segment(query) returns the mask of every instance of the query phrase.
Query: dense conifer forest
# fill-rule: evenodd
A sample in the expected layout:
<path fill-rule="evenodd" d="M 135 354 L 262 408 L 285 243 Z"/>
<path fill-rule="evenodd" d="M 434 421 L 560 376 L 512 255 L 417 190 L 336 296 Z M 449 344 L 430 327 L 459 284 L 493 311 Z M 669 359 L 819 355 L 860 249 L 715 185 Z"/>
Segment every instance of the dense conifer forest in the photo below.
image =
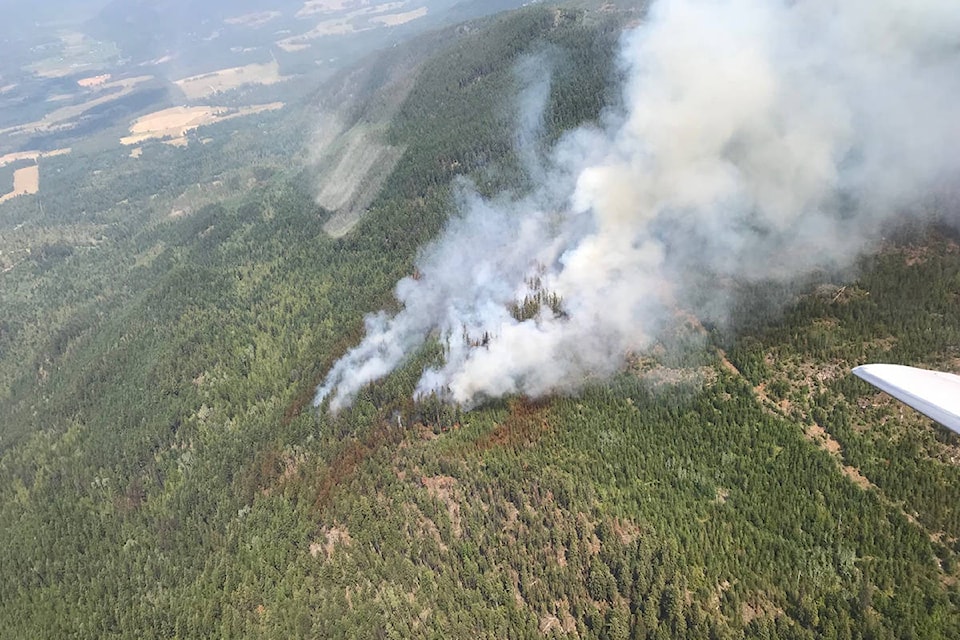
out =
<path fill-rule="evenodd" d="M 454 209 L 451 180 L 467 174 L 483 193 L 525 189 L 527 179 L 515 152 L 510 97 L 518 92 L 517 62 L 548 50 L 559 62 L 545 117 L 548 138 L 596 119 L 616 97 L 618 35 L 638 14 L 633 10 L 562 8 L 538 5 L 425 36 L 412 84 L 383 130 L 403 156 L 355 228 L 336 239 L 323 230 L 332 213 L 315 204 L 306 133 L 316 105 L 355 75 L 345 74 L 303 103 L 257 117 L 258 126 L 183 149 L 148 144 L 134 169 L 121 149 L 43 160 L 60 176 L 54 188 L 0 206 L 0 638 L 960 638 L 960 439 L 849 375 L 850 367 L 877 360 L 955 369 L 960 357 L 960 241 L 954 229 L 936 222 L 898 230 L 850 273 L 821 273 L 790 285 L 728 283 L 735 319 L 725 326 L 705 325 L 678 308 L 676 324 L 651 351 L 630 355 L 628 367 L 574 395 L 494 400 L 466 411 L 431 396 L 412 400 L 420 371 L 443 356 L 439 345 L 430 343 L 395 373 L 364 388 L 351 407 L 335 415 L 312 408 L 313 391 L 333 362 L 361 338 L 364 314 L 392 305 L 395 281 L 413 272 L 418 248 L 438 234 Z M 388 74 L 367 73 L 370 96 L 388 83 Z"/>

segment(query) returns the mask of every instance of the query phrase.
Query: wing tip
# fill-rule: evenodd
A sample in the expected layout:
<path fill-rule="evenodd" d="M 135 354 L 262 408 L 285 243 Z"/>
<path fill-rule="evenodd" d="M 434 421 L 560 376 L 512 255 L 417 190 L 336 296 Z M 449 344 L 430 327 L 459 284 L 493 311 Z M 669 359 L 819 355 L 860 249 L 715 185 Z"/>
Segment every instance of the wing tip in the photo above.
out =
<path fill-rule="evenodd" d="M 851 372 L 868 383 L 913 408 L 952 431 L 960 434 L 960 413 L 955 402 L 949 398 L 956 398 L 960 385 L 960 377 L 945 372 L 901 365 L 874 363 L 854 367 Z M 944 385 L 949 385 L 950 396 L 944 394 Z M 933 393 L 935 389 L 940 393 Z"/>

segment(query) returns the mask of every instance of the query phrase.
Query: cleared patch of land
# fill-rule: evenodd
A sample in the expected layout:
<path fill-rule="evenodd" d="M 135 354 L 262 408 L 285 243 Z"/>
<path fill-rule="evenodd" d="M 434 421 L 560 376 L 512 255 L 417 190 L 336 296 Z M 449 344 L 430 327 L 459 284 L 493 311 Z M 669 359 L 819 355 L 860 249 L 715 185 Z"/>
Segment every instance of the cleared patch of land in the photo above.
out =
<path fill-rule="evenodd" d="M 168 54 L 158 58 L 148 61 L 142 63 L 138 66 L 155 66 L 159 65 L 164 64 L 174 59 L 173 55 Z"/>
<path fill-rule="evenodd" d="M 149 139 L 165 139 L 170 144 L 181 146 L 187 144 L 186 133 L 202 126 L 235 118 L 283 108 L 284 103 L 276 102 L 262 105 L 256 105 L 239 109 L 213 106 L 175 107 L 162 110 L 140 117 L 130 126 L 130 135 L 120 139 L 123 145 L 137 145 Z"/>
<path fill-rule="evenodd" d="M 0 198 L 1 203 L 21 195 L 36 194 L 39 190 L 39 166 L 35 164 L 16 170 L 14 174 L 14 180 L 13 191 L 1 197 Z"/>
<path fill-rule="evenodd" d="M 358 31 L 351 22 L 350 18 L 338 18 L 323 21 L 319 23 L 312 29 L 303 34 L 286 38 L 277 42 L 276 45 L 285 51 L 290 52 L 300 50 L 306 47 L 310 46 L 309 41 L 330 35 L 341 35 L 354 33 Z"/>
<path fill-rule="evenodd" d="M 374 22 L 380 23 L 386 26 L 395 26 L 407 23 L 423 17 L 427 15 L 428 11 L 427 7 L 422 7 L 418 9 L 401 13 L 375 16 L 370 19 Z"/>
<path fill-rule="evenodd" d="M 65 106 L 46 115 L 40 120 L 10 127 L 0 130 L 0 134 L 43 133 L 65 128 L 65 123 L 70 120 L 79 116 L 90 108 L 118 100 L 132 93 L 139 84 L 153 79 L 153 76 L 138 76 L 118 80 L 98 85 L 98 89 L 120 89 L 108 93 L 104 93 L 90 100 L 80 104 Z"/>
<path fill-rule="evenodd" d="M 78 80 L 77 83 L 80 87 L 86 88 L 100 86 L 104 84 L 112 78 L 111 74 L 108 73 L 89 77 Z"/>
<path fill-rule="evenodd" d="M 151 138 L 161 138 L 165 137 L 178 138 L 183 136 L 190 130 L 213 121 L 228 110 L 222 108 L 203 106 L 195 107 L 174 107 L 148 114 L 139 118 L 131 125 L 130 130 L 131 135 L 121 139 L 122 144 L 135 144 Z"/>
<path fill-rule="evenodd" d="M 289 53 L 292 53 L 305 50 L 310 49 L 311 45 L 303 43 L 299 44 L 295 44 L 287 42 L 279 42 L 278 45 L 281 49 Z"/>
<path fill-rule="evenodd" d="M 12 153 L 0 156 L 0 167 L 5 166 L 11 163 L 23 160 L 31 160 L 35 161 L 41 158 L 58 156 L 67 154 L 71 152 L 71 148 L 63 148 L 51 151 L 28 151 Z"/>
<path fill-rule="evenodd" d="M 233 67 L 186 78 L 174 82 L 189 100 L 201 99 L 217 93 L 228 91 L 249 84 L 269 85 L 284 81 L 287 77 L 281 76 L 278 62 L 273 61 L 265 64 L 252 64 L 240 67 Z"/>
<path fill-rule="evenodd" d="M 38 194 L 40 185 L 39 166 L 38 161 L 42 158 L 64 155 L 71 152 L 70 147 L 51 151 L 28 151 L 12 153 L 0 156 L 0 167 L 19 161 L 32 160 L 34 164 L 15 170 L 13 178 L 13 188 L 10 192 L 0 196 L 0 203 L 5 202 L 21 195 Z"/>
<path fill-rule="evenodd" d="M 59 46 L 51 50 L 52 55 L 25 68 L 44 78 L 53 78 L 64 77 L 84 69 L 88 69 L 93 72 L 103 69 L 111 60 L 115 60 L 120 54 L 115 44 L 96 40 L 78 32 L 61 32 L 59 36 L 60 41 Z"/>
<path fill-rule="evenodd" d="M 279 12 L 275 11 L 263 11 L 259 12 L 250 13 L 226 19 L 224 23 L 234 26 L 244 26 L 254 28 L 258 28 L 283 15 Z"/>
<path fill-rule="evenodd" d="M 333 13 L 344 11 L 361 5 L 366 4 L 366 0 L 307 0 L 304 5 L 295 15 L 298 19 L 318 14 Z"/>
<path fill-rule="evenodd" d="M 349 18 L 354 18 L 373 15 L 382 14 L 403 8 L 406 3 L 402 1 L 398 2 L 390 2 L 369 6 L 359 8 L 347 14 Z"/>
<path fill-rule="evenodd" d="M 336 0 L 323 0 L 313 3 L 309 2 L 296 16 L 302 18 L 317 14 L 331 16 L 338 13 L 343 14 L 336 17 L 330 17 L 320 22 L 307 32 L 282 39 L 275 44 L 286 52 L 293 52 L 307 48 L 311 41 L 325 36 L 351 34 L 410 21 L 427 14 L 426 8 L 408 12 L 388 15 L 381 15 L 402 8 L 406 2 L 389 2 L 374 4 L 363 2 Z M 369 17 L 370 22 L 363 26 L 364 22 L 356 19 Z"/>
<path fill-rule="evenodd" d="M 321 531 L 326 541 L 310 543 L 309 552 L 312 557 L 317 557 L 322 550 L 328 559 L 332 557 L 337 547 L 348 547 L 352 545 L 353 541 L 349 534 L 349 532 L 344 526 L 343 528 L 335 526 Z"/>

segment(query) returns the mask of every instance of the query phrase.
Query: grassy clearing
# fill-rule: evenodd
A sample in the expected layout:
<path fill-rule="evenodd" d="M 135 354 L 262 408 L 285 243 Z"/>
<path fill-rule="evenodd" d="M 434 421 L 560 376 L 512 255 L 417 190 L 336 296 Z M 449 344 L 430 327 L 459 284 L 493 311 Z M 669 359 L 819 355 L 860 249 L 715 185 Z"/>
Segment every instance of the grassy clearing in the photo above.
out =
<path fill-rule="evenodd" d="M 372 21 L 388 26 L 398 26 L 426 16 L 428 12 L 428 7 L 421 7 L 421 8 L 406 12 L 395 14 L 388 14 L 371 18 Z"/>
<path fill-rule="evenodd" d="M 14 180 L 13 191 L 1 197 L 0 198 L 0 203 L 22 195 L 36 194 L 39 190 L 39 165 L 32 165 L 16 170 L 14 174 Z"/>
<path fill-rule="evenodd" d="M 118 91 L 102 93 L 95 98 L 79 104 L 66 106 L 49 113 L 39 120 L 18 125 L 0 130 L 0 135 L 7 134 L 30 134 L 51 132 L 63 127 L 70 120 L 76 118 L 93 107 L 119 100 L 131 94 L 140 84 L 153 79 L 153 76 L 137 76 L 97 85 L 100 90 L 120 89 Z"/>
<path fill-rule="evenodd" d="M 232 26 L 244 26 L 252 28 L 258 28 L 283 15 L 279 12 L 275 11 L 263 11 L 259 12 L 250 13 L 226 19 L 225 23 Z"/>
<path fill-rule="evenodd" d="M 71 152 L 70 147 L 49 151 L 27 151 L 10 153 L 0 157 L 0 167 L 22 160 L 31 160 L 35 161 L 41 158 L 64 155 Z"/>
<path fill-rule="evenodd" d="M 149 139 L 164 139 L 171 144 L 183 146 L 187 143 L 186 135 L 191 131 L 203 126 L 243 116 L 252 115 L 282 108 L 284 103 L 276 102 L 262 105 L 258 105 L 237 109 L 213 106 L 173 107 L 148 114 L 137 119 L 130 127 L 130 135 L 122 138 L 121 143 L 125 145 L 137 145 Z"/>
<path fill-rule="evenodd" d="M 252 64 L 244 66 L 224 69 L 178 80 L 174 83 L 184 94 L 190 100 L 196 100 L 251 84 L 266 85 L 276 84 L 288 79 L 280 74 L 279 64 L 275 61 L 264 64 Z"/>

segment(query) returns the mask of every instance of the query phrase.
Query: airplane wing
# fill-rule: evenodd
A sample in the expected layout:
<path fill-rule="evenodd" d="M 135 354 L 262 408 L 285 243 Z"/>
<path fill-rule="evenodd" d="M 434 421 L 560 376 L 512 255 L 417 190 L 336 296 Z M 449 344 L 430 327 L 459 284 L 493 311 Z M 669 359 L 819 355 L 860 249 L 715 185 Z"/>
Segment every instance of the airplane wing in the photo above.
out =
<path fill-rule="evenodd" d="M 868 364 L 853 368 L 852 373 L 957 433 L 960 433 L 960 376 L 944 372 L 921 369 L 907 366 L 887 364 Z"/>

